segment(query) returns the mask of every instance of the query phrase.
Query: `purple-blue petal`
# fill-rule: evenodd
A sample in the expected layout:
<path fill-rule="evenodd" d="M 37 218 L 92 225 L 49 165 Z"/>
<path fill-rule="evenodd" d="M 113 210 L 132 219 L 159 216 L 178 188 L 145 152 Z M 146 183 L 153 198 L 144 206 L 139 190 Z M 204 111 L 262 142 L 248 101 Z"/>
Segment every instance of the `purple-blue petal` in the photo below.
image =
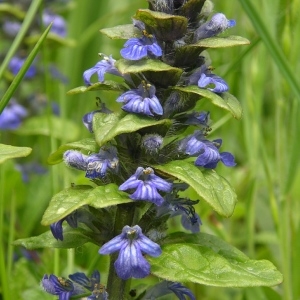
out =
<path fill-rule="evenodd" d="M 153 54 L 153 55 L 158 57 L 162 56 L 162 50 L 161 48 L 157 43 L 155 39 L 152 45 L 147 45 L 147 50 Z"/>
<path fill-rule="evenodd" d="M 91 85 L 91 83 L 90 79 L 93 74 L 97 73 L 99 83 L 104 81 L 104 75 L 105 73 L 109 73 L 114 75 L 121 76 L 120 72 L 117 69 L 114 65 L 115 61 L 112 57 L 111 55 L 108 57 L 104 57 L 104 59 L 96 63 L 96 65 L 91 68 L 87 70 L 83 73 L 83 78 L 86 85 Z"/>
<path fill-rule="evenodd" d="M 150 174 L 149 177 L 149 181 L 151 181 L 151 185 L 152 184 L 159 190 L 167 192 L 170 192 L 172 188 L 172 184 L 163 179 L 158 176 L 154 174 Z"/>
<path fill-rule="evenodd" d="M 121 249 L 118 258 L 115 263 L 115 268 L 118 276 L 124 280 L 126 280 L 132 277 L 137 278 L 143 278 L 150 274 L 150 265 L 142 255 L 141 251 L 136 245 L 127 243 L 126 247 Z"/>
<path fill-rule="evenodd" d="M 123 246 L 127 244 L 127 241 L 122 234 L 117 236 L 108 242 L 103 245 L 99 250 L 99 254 L 110 254 L 120 250 Z"/>
<path fill-rule="evenodd" d="M 137 243 L 142 252 L 154 257 L 159 257 L 157 256 L 161 255 L 162 251 L 159 245 L 151 240 L 141 233 L 139 237 L 134 243 Z"/>
<path fill-rule="evenodd" d="M 216 93 L 221 93 L 225 92 L 229 90 L 229 88 L 225 80 L 218 76 L 213 74 L 208 74 L 202 73 L 199 80 L 198 81 L 198 85 L 200 88 L 204 88 L 211 84 L 215 85 L 215 87 L 213 88 L 208 88 L 208 90 L 209 90 Z"/>
<path fill-rule="evenodd" d="M 144 183 L 140 183 L 135 192 L 131 195 L 130 196 L 131 199 L 136 200 L 140 200 L 149 201 L 157 205 L 158 206 L 162 205 L 162 204 L 164 201 L 163 197 L 157 192 L 157 189 L 150 184 Z"/>
<path fill-rule="evenodd" d="M 231 153 L 227 152 L 223 152 L 221 153 L 220 154 L 221 160 L 225 166 L 232 167 L 236 165 L 234 156 Z"/>
<path fill-rule="evenodd" d="M 55 239 L 59 240 L 63 241 L 63 231 L 62 224 L 65 219 L 63 219 L 59 221 L 51 224 L 50 227 L 52 233 Z"/>
<path fill-rule="evenodd" d="M 138 38 L 131 38 L 133 39 L 129 39 L 124 45 L 124 47 L 125 48 L 121 49 L 120 54 L 121 54 L 123 58 L 130 60 L 138 60 L 142 58 L 147 56 L 147 45 L 144 44 L 142 39 Z"/>
<path fill-rule="evenodd" d="M 215 146 L 209 147 L 207 146 L 203 148 L 204 151 L 198 157 L 195 162 L 196 167 L 197 166 L 200 166 L 211 169 L 215 168 L 220 159 L 220 155 L 217 148 L 213 147 Z"/>

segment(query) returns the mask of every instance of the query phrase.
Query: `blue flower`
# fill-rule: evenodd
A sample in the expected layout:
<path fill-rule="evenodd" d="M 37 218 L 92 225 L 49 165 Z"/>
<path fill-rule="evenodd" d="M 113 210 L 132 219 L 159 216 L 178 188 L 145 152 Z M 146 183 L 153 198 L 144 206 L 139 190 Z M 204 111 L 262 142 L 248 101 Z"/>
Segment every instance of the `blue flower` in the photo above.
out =
<path fill-rule="evenodd" d="M 202 73 L 198 81 L 198 85 L 200 88 L 204 88 L 210 85 L 211 84 L 215 86 L 214 88 L 206 88 L 209 90 L 216 93 L 222 93 L 228 91 L 229 89 L 228 85 L 225 80 L 218 76 L 214 74 L 208 74 Z"/>
<path fill-rule="evenodd" d="M 208 141 L 204 141 L 204 146 L 201 151 L 200 154 L 196 160 L 195 163 L 196 166 L 201 166 L 205 168 L 212 169 L 216 168 L 217 165 L 220 160 L 225 166 L 232 167 L 236 165 L 234 158 L 234 156 L 230 153 L 229 152 L 225 152 L 219 153 L 219 148 L 222 142 L 222 140 L 216 140 L 212 142 Z"/>
<path fill-rule="evenodd" d="M 104 74 L 107 73 L 119 76 L 122 76 L 118 70 L 114 65 L 116 61 L 116 60 L 112 58 L 112 55 L 108 56 L 110 57 L 105 56 L 104 55 L 103 60 L 99 61 L 95 66 L 87 70 L 83 73 L 83 77 L 85 84 L 89 86 L 90 85 L 92 84 L 90 80 L 91 76 L 95 73 L 97 73 L 99 82 L 104 82 Z"/>
<path fill-rule="evenodd" d="M 156 38 L 152 35 L 147 35 L 149 36 L 144 36 L 140 38 L 132 38 L 127 41 L 124 45 L 124 47 L 120 52 L 123 58 L 130 60 L 138 60 L 144 57 L 154 55 L 155 57 L 159 57 L 162 56 L 162 50 L 160 46 L 158 44 Z"/>
<path fill-rule="evenodd" d="M 47 27 L 52 23 L 52 28 L 51 26 L 50 32 L 51 32 L 59 36 L 64 37 L 67 35 L 66 24 L 66 23 L 63 17 L 60 16 L 55 14 L 49 10 L 45 10 L 43 13 L 42 18 L 43 24 L 46 28 Z"/>
<path fill-rule="evenodd" d="M 163 114 L 163 110 L 159 100 L 156 96 L 156 88 L 152 85 L 142 82 L 137 89 L 130 90 L 124 93 L 116 99 L 117 102 L 123 102 L 124 104 L 122 107 L 123 110 L 128 112 L 133 113 L 143 114 L 148 116 L 161 115 Z"/>
<path fill-rule="evenodd" d="M 141 229 L 138 225 L 132 226 L 134 227 L 125 226 L 122 231 L 122 233 L 103 245 L 98 252 L 101 254 L 110 254 L 119 251 L 118 257 L 114 264 L 115 268 L 117 274 L 121 279 L 126 280 L 132 277 L 137 278 L 143 278 L 150 274 L 150 265 L 144 257 L 142 253 L 145 253 L 151 256 L 156 257 L 161 254 L 161 250 L 160 246 L 152 241 L 143 234 Z"/>
<path fill-rule="evenodd" d="M 10 102 L 5 108 L 0 115 L 0 129 L 5 130 L 12 130 L 16 129 L 21 125 L 22 121 L 22 119 L 26 117 L 27 115 L 27 110 L 22 106 L 12 99 Z"/>
<path fill-rule="evenodd" d="M 194 42 L 197 42 L 198 40 L 207 38 L 215 36 L 221 33 L 227 29 L 232 27 L 236 25 L 236 24 L 235 20 L 228 20 L 225 15 L 221 13 L 216 13 L 218 14 L 213 15 L 210 21 L 207 22 L 201 25 L 194 33 Z"/>
<path fill-rule="evenodd" d="M 8 67 L 11 72 L 15 75 L 19 72 L 25 61 L 25 58 L 17 57 L 19 56 L 14 56 L 10 61 Z M 29 78 L 33 78 L 36 75 L 37 71 L 35 66 L 33 65 L 31 65 L 25 74 L 24 78 L 31 79 Z"/>
<path fill-rule="evenodd" d="M 94 179 L 99 177 L 101 178 L 105 177 L 108 168 L 113 171 L 117 172 L 118 171 L 119 161 L 117 155 L 117 149 L 112 146 L 105 149 L 106 150 L 100 149 L 99 153 L 95 154 L 92 154 L 87 158 L 86 163 L 87 161 L 86 176 L 87 178 Z"/>
<path fill-rule="evenodd" d="M 69 225 L 73 228 L 77 228 L 78 224 L 77 217 L 77 213 L 75 210 L 74 212 L 62 219 L 57 222 L 53 223 L 50 225 L 50 229 L 55 239 L 63 241 L 63 230 L 62 223 L 66 220 Z"/>
<path fill-rule="evenodd" d="M 102 178 L 106 175 L 107 169 L 117 172 L 118 171 L 119 161 L 117 155 L 117 149 L 112 146 L 111 147 L 107 147 L 100 149 L 98 153 L 93 153 L 89 156 L 85 155 L 78 151 L 74 150 L 68 150 L 64 153 L 63 158 L 66 164 L 70 167 L 77 168 L 75 169 L 86 171 L 86 177 L 91 179 Z"/>
<path fill-rule="evenodd" d="M 222 93 L 228 91 L 229 89 L 228 85 L 225 80 L 220 77 L 216 75 L 211 73 L 210 69 L 205 65 L 203 65 L 203 66 L 197 69 L 188 79 L 188 85 L 197 85 L 201 88 L 205 88 L 210 85 L 214 85 L 216 87 L 212 88 L 208 87 L 207 89 L 213 92 L 218 93 Z"/>
<path fill-rule="evenodd" d="M 68 300 L 73 296 L 78 295 L 83 293 L 84 291 L 81 287 L 73 284 L 70 280 L 62 278 L 63 277 L 56 277 L 55 275 L 51 274 L 50 276 L 46 275 L 45 274 L 41 282 L 42 286 L 46 292 L 50 294 L 59 296 L 59 300 Z"/>
<path fill-rule="evenodd" d="M 195 162 L 195 166 L 201 166 L 205 168 L 214 169 L 217 165 L 220 160 L 223 164 L 229 167 L 232 167 L 236 165 L 234 160 L 234 156 L 229 152 L 225 152 L 219 153 L 219 149 L 222 143 L 222 139 L 218 139 L 213 141 L 206 140 L 202 132 L 203 131 L 195 131 L 194 134 L 190 135 L 184 139 L 180 142 L 178 148 L 179 152 L 183 152 L 191 156 L 198 156 Z"/>
<path fill-rule="evenodd" d="M 89 279 L 84 273 L 80 272 L 79 272 L 69 275 L 69 278 L 78 284 L 91 291 L 93 294 L 86 299 L 90 300 L 108 300 L 108 294 L 105 289 L 105 287 L 101 284 L 100 283 L 100 275 L 99 271 L 95 270 Z"/>
<path fill-rule="evenodd" d="M 189 114 L 187 114 L 184 116 L 188 118 L 187 119 L 184 123 L 184 124 L 193 125 L 197 125 L 207 127 L 209 127 L 210 117 L 210 112 L 207 112 L 204 111 L 200 112 L 193 112 Z"/>
<path fill-rule="evenodd" d="M 18 33 L 19 32 L 22 25 L 22 23 L 15 21 L 5 20 L 7 21 L 4 21 L 2 28 L 5 34 L 9 36 L 14 38 Z"/>
<path fill-rule="evenodd" d="M 199 154 L 202 150 L 202 149 L 205 145 L 204 146 L 205 137 L 202 131 L 200 130 L 196 130 L 194 133 L 181 140 L 178 147 L 179 152 L 182 152 L 191 156 L 194 156 Z"/>
<path fill-rule="evenodd" d="M 187 299 L 184 297 L 187 296 L 192 300 L 196 300 L 195 296 L 193 294 L 188 288 L 184 286 L 180 283 L 176 282 L 175 282 L 168 284 L 168 288 L 177 296 L 179 300 L 183 300 Z"/>
<path fill-rule="evenodd" d="M 157 210 L 157 215 L 162 216 L 170 213 L 170 217 L 174 217 L 180 215 L 181 217 L 181 223 L 183 227 L 187 230 L 191 231 L 192 233 L 196 233 L 200 231 L 200 225 L 202 225 L 201 219 L 200 219 L 199 215 L 195 212 L 195 208 L 193 206 L 199 202 L 199 200 L 194 201 L 187 198 L 178 198 L 177 192 L 165 195 L 165 200 L 163 204 Z"/>
<path fill-rule="evenodd" d="M 183 210 L 179 210 L 182 212 L 181 215 L 181 223 L 183 227 L 187 230 L 191 231 L 192 233 L 196 233 L 200 232 L 200 227 L 202 224 L 202 222 L 199 215 L 198 214 L 194 212 L 194 214 L 192 215 L 190 215 Z"/>
<path fill-rule="evenodd" d="M 130 195 L 130 198 L 134 200 L 143 200 L 151 202 L 159 206 L 163 203 L 164 199 L 158 192 L 158 190 L 166 192 L 170 192 L 172 188 L 172 184 L 155 175 L 153 169 L 149 167 L 145 169 L 141 167 L 138 167 L 134 175 L 133 175 L 118 188 L 123 191 L 130 189 L 136 189 L 134 193 Z"/>
<path fill-rule="evenodd" d="M 123 58 L 130 60 L 138 60 L 144 57 L 149 56 L 159 57 L 162 56 L 162 50 L 160 46 L 158 44 L 156 39 L 154 35 L 148 34 L 145 30 L 145 26 L 143 22 L 139 21 L 133 19 L 134 26 L 138 28 L 143 34 L 144 35 L 140 38 L 132 38 L 127 41 L 124 45 L 124 47 L 120 52 Z"/>
<path fill-rule="evenodd" d="M 145 295 L 142 299 L 145 300 L 149 300 L 156 299 L 173 292 L 180 300 L 186 300 L 185 296 L 188 296 L 190 300 L 196 300 L 196 299 L 192 292 L 186 287 L 181 284 L 182 283 L 167 281 L 163 281 L 148 289 Z"/>

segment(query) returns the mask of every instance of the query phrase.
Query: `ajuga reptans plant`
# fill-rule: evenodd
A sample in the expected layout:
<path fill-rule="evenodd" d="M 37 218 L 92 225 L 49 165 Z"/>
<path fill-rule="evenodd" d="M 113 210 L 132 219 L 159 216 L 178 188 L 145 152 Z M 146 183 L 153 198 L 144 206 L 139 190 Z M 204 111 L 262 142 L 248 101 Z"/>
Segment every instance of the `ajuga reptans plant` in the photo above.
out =
<path fill-rule="evenodd" d="M 70 248 L 89 242 L 99 245 L 99 255 L 111 255 L 107 282 L 100 283 L 100 275 L 96 270 L 91 279 L 82 273 L 70 275 L 68 280 L 48 274 L 43 278 L 42 285 L 49 294 L 59 295 L 59 299 L 70 299 L 84 294 L 90 299 L 155 299 L 168 294 L 175 295 L 180 299 L 196 299 L 193 292 L 184 285 L 188 282 L 225 287 L 231 286 L 238 287 L 278 284 L 281 280 L 281 275 L 270 262 L 252 260 L 217 237 L 200 231 L 200 225 L 205 232 L 205 221 L 201 221 L 201 205 L 208 205 L 221 216 L 229 217 L 233 212 L 237 196 L 228 181 L 216 172 L 219 162 L 228 167 L 236 166 L 234 155 L 226 151 L 227 140 L 209 138 L 214 109 L 222 109 L 230 112 L 236 120 L 241 118 L 241 108 L 237 99 L 228 92 L 229 87 L 225 79 L 213 71 L 207 55 L 208 48 L 218 48 L 249 44 L 248 40 L 238 36 L 228 36 L 235 22 L 221 13 L 213 12 L 211 1 L 195 0 L 149 0 L 149 8 L 137 10 L 132 19 L 132 23 L 102 30 L 108 37 L 126 40 L 119 56 L 114 58 L 109 54 L 101 54 L 98 62 L 83 73 L 84 86 L 73 89 L 67 94 L 85 93 L 90 91 L 107 90 L 116 93 L 116 101 L 121 106 L 118 112 L 111 111 L 111 104 L 100 99 L 96 110 L 83 115 L 83 124 L 91 134 L 90 138 L 65 145 L 49 156 L 49 163 L 54 164 L 63 160 L 67 166 L 82 172 L 91 181 L 90 185 L 72 185 L 53 197 L 42 221 L 43 225 L 50 225 L 53 236 L 52 246 Z M 132 277 L 143 281 L 148 275 L 157 278 L 157 285 L 130 286 Z M 180 216 L 182 231 L 168 233 L 168 219 Z M 46 245 L 50 232 L 34 239 Z M 211 103 L 211 112 L 199 110 L 202 103 Z M 189 199 L 192 190 L 197 199 Z M 119 78 L 116 82 L 107 78 Z"/>

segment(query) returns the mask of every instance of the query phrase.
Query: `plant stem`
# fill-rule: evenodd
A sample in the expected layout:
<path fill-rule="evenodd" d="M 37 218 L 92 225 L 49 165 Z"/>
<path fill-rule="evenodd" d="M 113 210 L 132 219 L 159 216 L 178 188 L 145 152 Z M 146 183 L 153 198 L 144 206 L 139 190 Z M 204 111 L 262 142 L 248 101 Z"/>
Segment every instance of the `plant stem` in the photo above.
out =
<path fill-rule="evenodd" d="M 125 299 L 125 294 L 128 289 L 130 284 L 130 280 L 125 281 L 118 277 L 115 271 L 114 264 L 118 256 L 118 253 L 111 255 L 110 260 L 109 274 L 108 276 L 107 289 L 110 299 L 118 299 L 120 300 Z M 118 206 L 115 219 L 114 236 L 119 235 L 121 232 L 124 226 L 128 225 L 131 226 L 133 221 L 134 213 L 134 207 L 132 203 Z"/>

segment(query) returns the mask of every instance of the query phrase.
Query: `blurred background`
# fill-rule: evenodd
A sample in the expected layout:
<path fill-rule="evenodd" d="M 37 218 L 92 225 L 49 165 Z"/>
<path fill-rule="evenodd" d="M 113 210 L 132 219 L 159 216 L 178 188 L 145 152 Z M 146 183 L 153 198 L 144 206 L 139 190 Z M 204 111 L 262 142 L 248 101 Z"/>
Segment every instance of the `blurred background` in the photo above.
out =
<path fill-rule="evenodd" d="M 299 135 L 300 129 L 299 112 L 300 90 L 297 70 L 299 70 L 300 22 L 298 15 L 300 8 L 300 0 L 271 0 L 257 1 L 243 0 L 223 1 L 215 0 L 214 12 L 222 12 L 230 19 L 235 19 L 238 24 L 224 34 L 244 36 L 251 41 L 251 45 L 221 49 L 212 49 L 208 51 L 217 74 L 228 82 L 231 93 L 239 99 L 243 108 L 243 118 L 237 121 L 224 111 L 204 101 L 197 105 L 198 109 L 210 111 L 213 131 L 209 138 L 223 138 L 223 150 L 235 154 L 237 165 L 234 169 L 218 166 L 217 172 L 225 177 L 236 190 L 239 201 L 232 217 L 226 220 L 215 213 L 203 202 L 197 205 L 197 211 L 202 220 L 201 231 L 219 236 L 242 251 L 252 259 L 268 259 L 284 274 L 284 283 L 274 288 L 252 288 L 240 289 L 211 287 L 189 284 L 197 299 L 206 300 L 300 299 L 300 259 L 297 255 L 300 251 L 300 204 Z M 98 53 L 111 54 L 118 60 L 124 41 L 111 40 L 98 31 L 102 28 L 131 23 L 131 17 L 138 8 L 147 8 L 147 2 L 143 0 L 106 1 L 90 0 L 71 0 L 67 1 L 44 1 L 36 19 L 41 19 L 41 11 L 46 8 L 63 17 L 68 30 L 60 39 L 48 38 L 36 60 L 36 75 L 23 81 L 14 96 L 16 102 L 26 107 L 27 111 L 19 128 L 7 128 L 3 125 L 0 131 L 1 143 L 34 148 L 30 156 L 24 158 L 5 161 L 0 168 L 0 233 L 1 243 L 0 266 L 1 280 L 0 299 L 54 299 L 41 290 L 39 282 L 45 273 L 66 274 L 82 270 L 90 273 L 96 268 L 105 271 L 108 261 L 97 254 L 98 247 L 90 244 L 71 250 L 57 250 L 49 249 L 30 251 L 12 246 L 12 240 L 38 235 L 49 229 L 40 225 L 42 216 L 52 196 L 72 183 L 87 185 L 88 181 L 82 173 L 67 169 L 63 163 L 53 166 L 47 165 L 47 157 L 62 144 L 90 136 L 80 120 L 84 114 L 96 109 L 97 96 L 111 109 L 120 109 L 115 101 L 117 94 L 98 91 L 76 95 L 65 95 L 68 90 L 83 85 L 82 73 L 99 61 Z M 5 30 L 5 22 L 14 21 L 23 17 L 5 10 L 5 1 L 0 1 L 0 17 L 1 31 L 0 58 L 4 59 L 13 39 Z M 36 41 L 33 36 L 42 32 L 32 27 L 33 37 L 27 39 L 17 53 L 21 58 Z M 11 81 L 14 68 L 5 72 L 0 84 L 0 90 L 2 95 Z M 22 11 L 28 5 L 27 1 L 8 1 Z M 47 122 L 53 114 L 58 120 L 50 129 Z M 104 272 L 101 281 L 106 282 Z M 35 25 L 39 28 L 41 24 L 37 21 Z"/>

